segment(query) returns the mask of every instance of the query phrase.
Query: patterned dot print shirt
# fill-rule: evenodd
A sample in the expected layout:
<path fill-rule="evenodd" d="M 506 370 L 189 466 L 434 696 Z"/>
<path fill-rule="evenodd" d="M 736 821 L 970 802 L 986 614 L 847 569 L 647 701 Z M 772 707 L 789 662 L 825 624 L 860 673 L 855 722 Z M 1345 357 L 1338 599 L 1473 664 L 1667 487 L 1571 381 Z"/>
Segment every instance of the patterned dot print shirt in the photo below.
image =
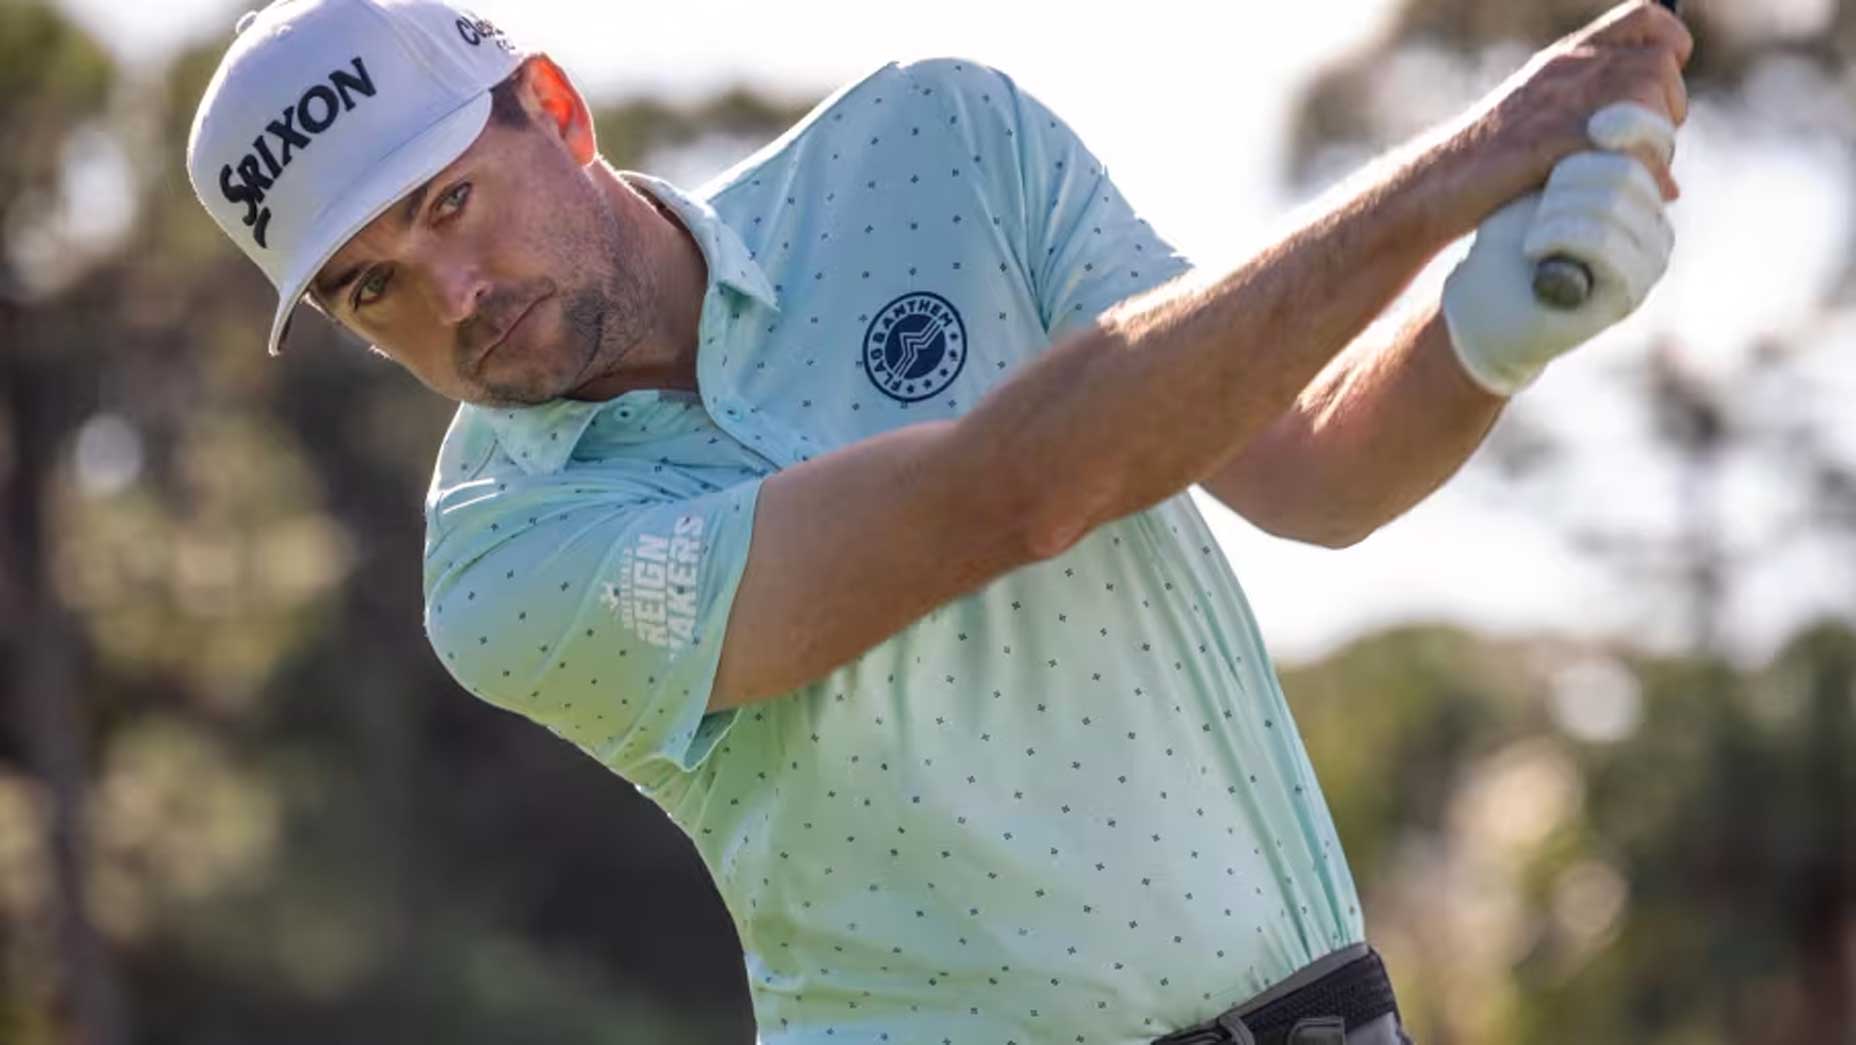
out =
<path fill-rule="evenodd" d="M 764 1045 L 1137 1043 L 1210 1016 L 1364 934 L 1355 892 L 1334 828 L 1242 592 L 1187 495 L 1100 528 L 1062 556 L 1018 570 L 940 608 L 815 684 L 747 708 L 704 714 L 732 599 L 748 553 L 760 481 L 778 469 L 898 426 L 961 414 L 1048 344 L 1116 302 L 1180 276 L 1189 265 L 1140 220 L 1067 126 L 1000 72 L 963 60 L 886 65 L 837 93 L 777 141 L 691 195 L 642 174 L 623 175 L 678 214 L 706 255 L 710 282 L 701 312 L 697 395 L 658 391 L 500 411 L 463 406 L 445 439 L 428 499 L 427 632 L 444 665 L 477 696 L 541 724 L 635 784 L 690 836 L 712 874 L 738 928 Z"/>

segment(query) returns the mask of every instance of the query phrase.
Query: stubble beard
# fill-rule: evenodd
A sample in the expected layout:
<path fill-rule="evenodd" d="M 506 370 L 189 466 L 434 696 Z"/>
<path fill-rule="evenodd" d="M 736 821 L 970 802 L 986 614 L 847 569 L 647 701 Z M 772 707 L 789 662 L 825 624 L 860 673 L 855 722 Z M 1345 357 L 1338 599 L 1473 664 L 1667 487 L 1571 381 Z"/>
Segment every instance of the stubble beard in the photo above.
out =
<path fill-rule="evenodd" d="M 501 382 L 482 380 L 483 404 L 490 406 L 534 405 L 560 398 L 589 383 L 616 371 L 632 349 L 649 335 L 654 284 L 640 250 L 627 250 L 620 218 L 609 207 L 599 206 L 592 229 L 581 223 L 560 230 L 562 268 L 600 274 L 596 282 L 566 290 L 562 295 L 563 343 L 555 348 L 563 357 L 561 366 L 514 376 Z"/>

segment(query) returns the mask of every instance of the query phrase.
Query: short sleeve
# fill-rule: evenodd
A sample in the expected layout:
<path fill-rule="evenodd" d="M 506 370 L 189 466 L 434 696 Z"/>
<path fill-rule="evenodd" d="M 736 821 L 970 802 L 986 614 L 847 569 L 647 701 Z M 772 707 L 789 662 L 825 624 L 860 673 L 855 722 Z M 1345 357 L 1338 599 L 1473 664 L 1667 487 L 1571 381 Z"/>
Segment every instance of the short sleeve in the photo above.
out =
<path fill-rule="evenodd" d="M 430 643 L 447 669 L 472 694 L 541 724 L 642 787 L 699 767 L 732 725 L 735 711 L 706 714 L 730 609 L 747 558 L 759 481 L 754 479 L 704 496 L 672 501 L 622 501 L 577 490 L 557 497 L 493 493 L 499 484 L 485 482 L 483 496 L 462 495 L 427 554 L 425 623 Z"/>
<path fill-rule="evenodd" d="M 915 62 L 903 67 L 920 89 L 940 94 L 963 149 L 970 150 L 998 210 L 1014 221 L 1021 261 L 1031 281 L 1045 327 L 1053 338 L 1092 321 L 1111 306 L 1171 281 L 1192 269 L 1191 262 L 1139 217 L 1098 160 L 1063 120 L 1002 72 L 969 60 L 947 58 Z"/>

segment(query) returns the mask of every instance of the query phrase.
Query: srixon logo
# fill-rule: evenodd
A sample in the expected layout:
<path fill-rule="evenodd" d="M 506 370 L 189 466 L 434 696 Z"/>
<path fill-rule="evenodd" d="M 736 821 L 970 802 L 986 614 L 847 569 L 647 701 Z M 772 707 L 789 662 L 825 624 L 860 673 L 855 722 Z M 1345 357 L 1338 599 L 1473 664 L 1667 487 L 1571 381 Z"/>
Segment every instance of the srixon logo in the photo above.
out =
<path fill-rule="evenodd" d="M 251 149 L 234 164 L 223 165 L 218 182 L 227 201 L 246 204 L 243 223 L 252 229 L 253 238 L 260 248 L 267 248 L 267 232 L 272 210 L 265 205 L 266 195 L 287 168 L 297 152 L 310 148 L 315 138 L 330 129 L 345 112 L 352 111 L 360 100 L 373 97 L 378 90 L 360 55 L 351 59 L 352 70 L 339 68 L 331 72 L 326 81 L 312 84 L 253 140 Z"/>

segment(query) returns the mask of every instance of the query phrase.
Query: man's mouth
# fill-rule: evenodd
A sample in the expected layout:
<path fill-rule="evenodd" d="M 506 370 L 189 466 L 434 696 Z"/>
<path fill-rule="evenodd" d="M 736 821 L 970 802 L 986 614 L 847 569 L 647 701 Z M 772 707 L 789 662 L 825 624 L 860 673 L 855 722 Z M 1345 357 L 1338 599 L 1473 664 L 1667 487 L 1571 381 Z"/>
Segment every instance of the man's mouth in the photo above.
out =
<path fill-rule="evenodd" d="M 529 303 L 513 318 L 491 342 L 478 352 L 471 366 L 472 372 L 479 372 L 491 354 L 504 344 L 510 336 L 539 304 L 553 295 L 551 291 L 541 295 Z"/>

